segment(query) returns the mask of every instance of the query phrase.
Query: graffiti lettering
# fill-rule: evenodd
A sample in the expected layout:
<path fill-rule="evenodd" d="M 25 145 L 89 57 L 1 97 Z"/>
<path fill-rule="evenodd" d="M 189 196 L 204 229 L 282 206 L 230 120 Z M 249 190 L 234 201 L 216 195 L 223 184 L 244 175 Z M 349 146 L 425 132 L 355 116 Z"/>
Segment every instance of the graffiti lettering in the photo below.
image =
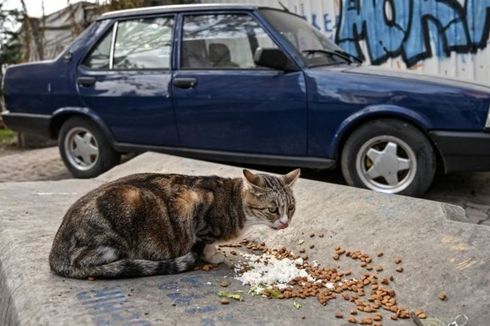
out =
<path fill-rule="evenodd" d="M 341 0 L 340 20 L 336 36 L 337 43 L 350 53 L 364 60 L 367 58 L 362 50 L 360 41 L 364 40 L 367 47 L 367 54 L 373 64 L 380 64 L 385 62 L 390 58 L 401 56 L 409 68 L 418 62 L 434 55 L 431 44 L 434 45 L 436 57 L 450 56 L 450 52 L 463 53 L 475 52 L 487 46 L 490 32 L 490 0 L 466 0 L 464 7 L 456 0 L 373 0 L 369 1 L 355 0 Z"/>

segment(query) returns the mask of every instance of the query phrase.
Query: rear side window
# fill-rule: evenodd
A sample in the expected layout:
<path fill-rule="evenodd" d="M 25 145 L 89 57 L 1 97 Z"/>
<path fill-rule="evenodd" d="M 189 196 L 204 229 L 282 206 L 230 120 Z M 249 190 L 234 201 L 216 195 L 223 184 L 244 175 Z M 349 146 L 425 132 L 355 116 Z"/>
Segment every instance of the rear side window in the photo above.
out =
<path fill-rule="evenodd" d="M 114 69 L 165 69 L 170 67 L 170 63 L 172 42 L 173 18 L 153 18 L 149 19 L 142 19 L 131 21 L 125 21 L 118 24 L 114 54 L 114 61 L 113 65 Z"/>
<path fill-rule="evenodd" d="M 113 28 L 111 28 L 110 31 L 105 34 L 101 41 L 96 45 L 85 59 L 82 64 L 86 67 L 92 69 L 110 69 L 110 56 L 112 36 L 113 32 Z"/>
<path fill-rule="evenodd" d="M 169 69 L 171 60 L 173 27 L 174 21 L 173 17 L 158 17 L 154 18 L 128 20 L 119 22 L 104 36 L 83 61 L 83 65 L 89 69 L 108 70 Z M 113 45 L 113 29 L 117 27 L 115 41 Z"/>
<path fill-rule="evenodd" d="M 273 41 L 259 24 L 250 16 L 246 14 L 220 14 L 218 15 L 200 15 L 186 16 L 184 20 L 182 43 L 182 68 L 187 69 L 206 69 L 210 68 L 215 69 L 253 69 L 258 68 L 254 62 L 254 55 L 257 48 L 273 48 L 277 47 Z"/>

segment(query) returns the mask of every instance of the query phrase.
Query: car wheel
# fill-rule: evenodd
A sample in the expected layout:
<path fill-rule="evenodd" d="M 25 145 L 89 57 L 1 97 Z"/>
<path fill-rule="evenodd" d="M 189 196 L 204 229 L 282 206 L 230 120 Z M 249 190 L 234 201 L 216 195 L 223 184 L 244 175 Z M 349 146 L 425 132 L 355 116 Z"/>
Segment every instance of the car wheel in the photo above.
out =
<path fill-rule="evenodd" d="M 341 154 L 341 166 L 344 177 L 349 185 L 366 188 L 384 193 L 418 196 L 423 195 L 431 185 L 436 171 L 436 159 L 433 147 L 425 135 L 411 124 L 396 119 L 383 119 L 366 123 L 353 132 L 347 140 Z"/>
<path fill-rule="evenodd" d="M 120 162 L 120 154 L 114 151 L 107 140 L 94 123 L 86 119 L 75 117 L 69 119 L 62 125 L 59 135 L 59 148 L 61 156 L 66 166 L 73 175 L 78 178 L 88 178 L 95 177 L 108 170 Z"/>

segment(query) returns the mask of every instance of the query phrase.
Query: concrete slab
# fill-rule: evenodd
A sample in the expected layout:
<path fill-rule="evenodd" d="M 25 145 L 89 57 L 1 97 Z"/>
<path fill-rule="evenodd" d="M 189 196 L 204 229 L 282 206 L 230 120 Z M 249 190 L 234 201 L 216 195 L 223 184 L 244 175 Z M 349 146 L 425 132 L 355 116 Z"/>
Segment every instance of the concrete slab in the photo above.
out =
<path fill-rule="evenodd" d="M 278 325 L 347 325 L 346 320 L 335 320 L 334 313 L 339 310 L 344 311 L 352 307 L 342 300 L 336 300 L 323 307 L 314 299 L 303 300 L 301 309 L 296 310 L 290 301 L 269 300 L 244 294 L 245 301 L 222 306 L 215 294 L 221 289 L 219 283 L 225 277 L 231 279 L 233 272 L 224 266 L 210 272 L 193 272 L 176 275 L 112 281 L 83 281 L 64 279 L 50 273 L 47 259 L 53 237 L 67 208 L 84 193 L 106 181 L 131 173 L 146 172 L 182 173 L 207 175 L 240 176 L 241 169 L 227 166 L 157 154 L 148 153 L 116 168 L 95 180 L 70 180 L 51 182 L 0 184 L 0 325 Z M 351 268 L 350 262 L 342 260 L 338 263 L 331 259 L 331 253 L 336 245 L 351 249 L 358 249 L 373 254 L 380 250 L 385 253 L 378 261 L 386 268 L 382 275 L 395 275 L 394 287 L 399 302 L 405 307 L 425 309 L 431 316 L 447 321 L 461 313 L 468 315 L 472 325 L 487 325 L 490 318 L 490 227 L 450 221 L 447 216 L 463 220 L 464 212 L 461 208 L 435 202 L 404 197 L 383 195 L 357 189 L 312 181 L 300 180 L 296 185 L 297 212 L 290 228 L 272 233 L 266 228 L 254 228 L 248 237 L 264 241 L 270 246 L 287 246 L 297 253 L 300 239 L 315 246 L 307 251 L 309 256 L 323 264 Z M 393 256 L 403 256 L 404 273 L 394 273 Z M 413 325 L 410 321 L 393 322 L 385 317 L 383 325 Z M 438 301 L 437 294 L 444 289 L 448 296 L 447 302 Z M 310 233 L 325 233 L 325 238 L 309 237 Z M 234 280 L 230 289 L 245 289 Z"/>

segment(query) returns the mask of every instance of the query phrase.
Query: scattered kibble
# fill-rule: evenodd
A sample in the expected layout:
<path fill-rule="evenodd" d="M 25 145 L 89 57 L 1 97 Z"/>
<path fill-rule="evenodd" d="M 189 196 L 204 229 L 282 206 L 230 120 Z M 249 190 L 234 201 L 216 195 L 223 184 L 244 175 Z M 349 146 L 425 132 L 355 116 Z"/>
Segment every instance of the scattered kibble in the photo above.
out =
<path fill-rule="evenodd" d="M 403 261 L 402 260 L 400 257 L 396 257 L 394 261 L 396 265 L 397 264 L 399 264 Z"/>
<path fill-rule="evenodd" d="M 426 313 L 422 313 L 416 316 L 421 319 L 426 319 L 427 317 Z"/>
<path fill-rule="evenodd" d="M 271 286 L 262 290 L 261 295 L 271 299 L 295 299 L 292 306 L 296 309 L 301 309 L 301 304 L 295 300 L 311 297 L 316 297 L 321 305 L 326 305 L 330 300 L 341 299 L 355 304 L 355 309 L 346 310 L 350 313 L 346 315 L 341 311 L 337 311 L 334 316 L 340 319 L 345 318 L 350 323 L 364 325 L 380 325 L 383 318 L 381 312 L 384 310 L 391 313 L 389 317 L 393 320 L 410 318 L 410 311 L 401 306 L 393 289 L 389 288 L 390 281 L 394 281 L 393 276 L 381 277 L 378 273 L 385 269 L 380 265 L 371 264 L 374 260 L 367 253 L 357 250 L 346 250 L 337 245 L 332 258 L 338 262 L 342 255 L 358 261 L 365 268 L 364 273 L 348 278 L 347 276 L 352 275 L 352 271 L 342 271 L 338 264 L 337 268 L 321 266 L 315 261 L 309 262 L 307 255 L 296 255 L 286 248 L 274 249 L 266 247 L 264 243 L 257 243 L 246 240 L 241 242 L 242 247 L 245 247 L 255 253 L 259 251 L 280 260 L 287 258 L 295 262 L 295 267 L 306 272 L 308 276 L 297 277 L 287 282 L 287 287 Z M 423 319 L 427 318 L 427 314 L 421 310 L 417 310 L 416 315 Z M 250 270 L 251 266 L 246 264 L 239 267 L 245 272 Z M 396 267 L 396 272 L 402 272 L 404 268 L 400 265 Z M 378 252 L 377 257 L 383 256 L 382 252 Z M 304 248 L 299 253 L 304 254 Z M 370 272 L 365 270 L 373 270 L 377 272 Z M 309 248 L 315 248 L 312 244 Z"/>
<path fill-rule="evenodd" d="M 443 291 L 439 293 L 438 297 L 441 301 L 445 301 L 447 298 L 447 296 L 445 292 Z"/>
<path fill-rule="evenodd" d="M 221 283 L 220 281 L 220 286 L 223 287 L 227 287 L 231 284 L 230 283 L 226 281 L 222 281 Z"/>
<path fill-rule="evenodd" d="M 226 305 L 230 303 L 230 300 L 226 298 L 224 298 L 220 300 L 221 304 Z"/>
<path fill-rule="evenodd" d="M 381 251 L 377 253 L 377 257 L 381 257 L 385 254 Z"/>
<path fill-rule="evenodd" d="M 210 264 L 206 264 L 204 265 L 203 265 L 201 269 L 204 271 L 211 271 L 209 270 L 213 269 L 214 265 Z"/>

